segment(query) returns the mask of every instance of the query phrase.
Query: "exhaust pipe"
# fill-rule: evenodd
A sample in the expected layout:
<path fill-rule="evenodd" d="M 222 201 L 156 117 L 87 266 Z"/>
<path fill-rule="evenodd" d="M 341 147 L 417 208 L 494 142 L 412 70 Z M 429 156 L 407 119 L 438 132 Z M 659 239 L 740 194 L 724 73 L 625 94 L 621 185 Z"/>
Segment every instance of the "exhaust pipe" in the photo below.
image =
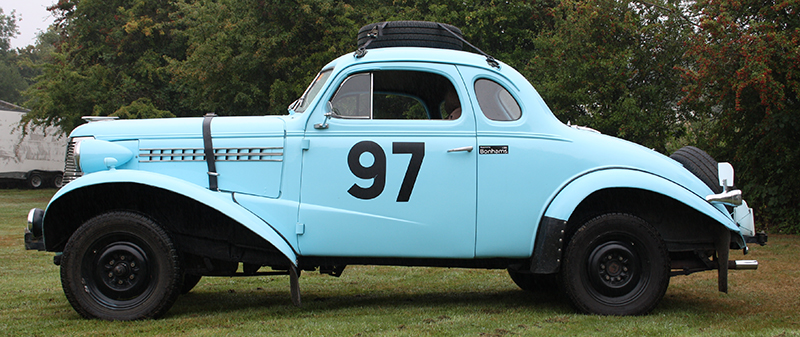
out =
<path fill-rule="evenodd" d="M 732 270 L 755 270 L 758 268 L 758 264 L 759 264 L 757 260 L 729 260 L 728 263 L 728 268 Z"/>

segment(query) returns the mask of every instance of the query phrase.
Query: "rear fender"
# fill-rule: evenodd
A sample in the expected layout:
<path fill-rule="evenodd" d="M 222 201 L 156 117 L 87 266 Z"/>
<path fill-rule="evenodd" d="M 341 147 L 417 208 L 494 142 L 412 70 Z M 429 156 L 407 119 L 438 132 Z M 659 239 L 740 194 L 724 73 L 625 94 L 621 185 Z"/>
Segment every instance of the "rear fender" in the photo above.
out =
<path fill-rule="evenodd" d="M 97 185 L 121 183 L 131 183 L 151 186 L 155 188 L 167 190 L 193 200 L 218 211 L 249 229 L 269 242 L 277 249 L 296 267 L 297 263 L 297 254 L 285 238 L 266 221 L 270 219 L 262 219 L 237 204 L 230 193 L 212 191 L 194 184 L 182 180 L 156 173 L 134 170 L 109 170 L 86 175 L 66 185 L 55 194 L 51 200 L 45 213 L 44 224 L 44 233 L 48 233 L 48 224 L 55 221 L 48 221 L 48 212 L 53 204 L 71 192 Z M 45 234 L 45 243 L 47 247 L 47 238 Z"/>

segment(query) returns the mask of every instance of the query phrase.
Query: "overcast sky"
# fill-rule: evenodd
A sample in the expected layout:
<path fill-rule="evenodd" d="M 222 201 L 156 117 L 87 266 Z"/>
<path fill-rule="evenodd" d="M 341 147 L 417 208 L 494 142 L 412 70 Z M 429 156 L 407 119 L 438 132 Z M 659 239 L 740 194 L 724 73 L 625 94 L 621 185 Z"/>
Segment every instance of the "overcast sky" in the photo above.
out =
<path fill-rule="evenodd" d="M 3 10 L 3 14 L 8 16 L 15 9 L 17 18 L 22 20 L 17 22 L 18 29 L 20 33 L 17 37 L 11 40 L 11 48 L 22 48 L 35 43 L 35 39 L 37 32 L 46 30 L 49 25 L 53 23 L 54 19 L 46 9 L 48 7 L 57 2 L 57 0 L 0 0 L 0 6 Z"/>

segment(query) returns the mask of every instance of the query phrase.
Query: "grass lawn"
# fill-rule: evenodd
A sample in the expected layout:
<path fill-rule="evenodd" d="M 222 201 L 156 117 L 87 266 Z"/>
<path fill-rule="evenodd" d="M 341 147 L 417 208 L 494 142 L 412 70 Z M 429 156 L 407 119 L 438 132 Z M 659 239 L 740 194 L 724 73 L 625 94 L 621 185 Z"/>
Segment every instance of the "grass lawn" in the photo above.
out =
<path fill-rule="evenodd" d="M 450 335 L 455 336 L 538 336 L 561 335 L 613 336 L 696 336 L 800 336 L 800 236 L 773 235 L 766 247 L 752 246 L 748 257 L 732 251 L 732 259 L 757 259 L 761 264 L 758 271 L 730 271 L 729 294 L 716 292 L 716 272 L 707 272 L 673 278 L 665 297 L 652 314 L 641 317 L 605 317 L 576 314 L 566 299 L 554 292 L 528 293 L 517 289 L 504 270 L 486 270 L 365 266 L 349 266 L 340 278 L 305 272 L 300 279 L 304 307 L 298 308 L 291 304 L 288 277 L 204 278 L 192 292 L 181 297 L 163 319 L 153 321 L 115 322 L 82 319 L 69 305 L 61 288 L 58 267 L 52 264 L 53 253 L 24 250 L 22 235 L 27 211 L 33 207 L 44 207 L 54 190 L 26 191 L 0 189 L 0 334 L 12 336 L 128 336 L 175 335 L 209 336 L 226 335 L 388 336 Z"/>

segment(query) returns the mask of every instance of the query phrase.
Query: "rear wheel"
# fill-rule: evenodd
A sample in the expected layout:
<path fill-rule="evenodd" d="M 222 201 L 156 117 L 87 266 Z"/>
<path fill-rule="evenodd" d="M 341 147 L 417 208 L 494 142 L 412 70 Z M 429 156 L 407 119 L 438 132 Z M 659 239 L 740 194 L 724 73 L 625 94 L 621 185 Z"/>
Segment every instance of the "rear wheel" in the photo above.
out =
<path fill-rule="evenodd" d="M 665 244 L 656 231 L 646 221 L 632 215 L 615 213 L 599 216 L 587 222 L 574 234 L 567 247 L 562 268 L 562 279 L 567 295 L 575 306 L 582 312 L 605 315 L 639 315 L 649 313 L 665 294 L 669 281 L 669 258 Z"/>
<path fill-rule="evenodd" d="M 166 232 L 152 220 L 137 214 L 126 212 L 111 212 L 93 218 L 85 223 L 73 234 L 65 247 L 61 262 L 61 278 L 66 297 L 75 310 L 84 317 L 124 321 L 159 317 L 167 312 L 179 295 L 183 280 L 179 264 L 178 254 Z"/>

